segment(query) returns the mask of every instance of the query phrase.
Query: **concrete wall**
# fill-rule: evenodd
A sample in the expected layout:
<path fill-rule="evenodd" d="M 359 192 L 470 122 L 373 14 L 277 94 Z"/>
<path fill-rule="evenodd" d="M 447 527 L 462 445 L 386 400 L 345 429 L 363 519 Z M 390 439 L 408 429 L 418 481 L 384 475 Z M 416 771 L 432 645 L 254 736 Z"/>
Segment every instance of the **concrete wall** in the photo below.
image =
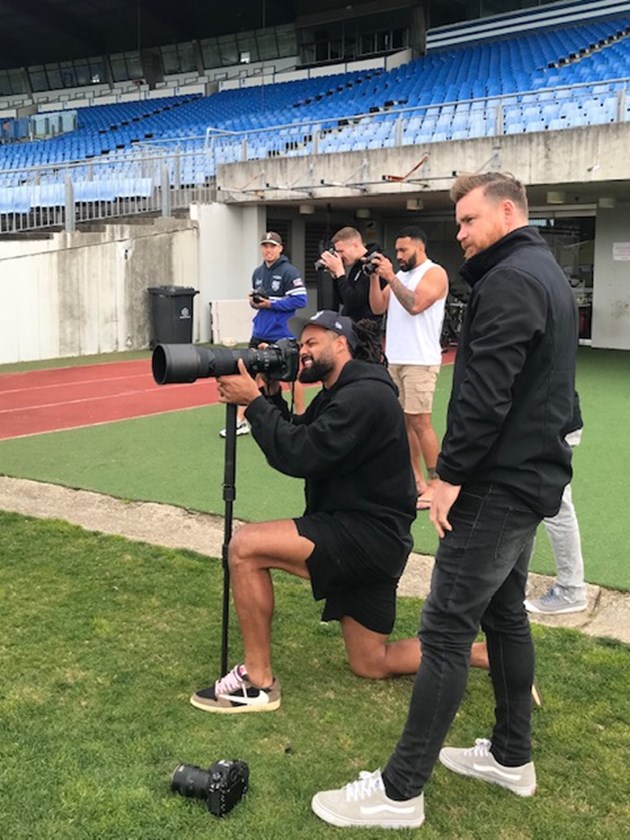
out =
<path fill-rule="evenodd" d="M 614 209 L 599 208 L 597 212 L 594 267 L 592 333 L 592 345 L 596 347 L 615 349 L 630 349 L 630 205 L 619 205 Z"/>
<path fill-rule="evenodd" d="M 148 287 L 158 285 L 198 286 L 198 228 L 192 221 L 160 220 L 140 225 L 107 225 L 102 230 L 85 233 L 61 233 L 39 240 L 0 242 L 0 363 L 83 355 L 148 347 L 150 321 Z M 194 336 L 199 336 L 199 313 L 195 310 Z"/>

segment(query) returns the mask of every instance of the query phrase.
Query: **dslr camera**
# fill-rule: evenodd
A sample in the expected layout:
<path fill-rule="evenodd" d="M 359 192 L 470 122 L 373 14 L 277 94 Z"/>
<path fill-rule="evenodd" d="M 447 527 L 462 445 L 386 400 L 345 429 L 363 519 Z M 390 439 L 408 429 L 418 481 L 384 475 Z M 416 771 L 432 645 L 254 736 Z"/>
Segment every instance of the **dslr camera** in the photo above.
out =
<path fill-rule="evenodd" d="M 209 812 L 219 817 L 225 816 L 240 800 L 248 790 L 249 776 L 248 766 L 244 761 L 236 760 L 221 760 L 216 762 L 206 770 L 194 765 L 180 764 L 172 773 L 170 787 L 172 791 L 186 797 L 195 798 L 205 800 Z"/>
<path fill-rule="evenodd" d="M 315 270 L 320 271 L 326 271 L 327 269 L 326 265 L 322 262 L 321 257 L 314 262 L 314 266 Z M 324 249 L 323 253 L 328 253 L 336 255 L 336 250 L 332 244 Z"/>
<path fill-rule="evenodd" d="M 251 296 L 252 301 L 256 304 L 260 304 L 264 300 L 269 300 L 269 295 L 263 290 L 255 290 Z"/>
<path fill-rule="evenodd" d="M 378 264 L 372 260 L 374 255 L 383 253 L 378 246 L 371 246 L 367 252 L 363 259 L 362 273 L 368 276 L 372 275 L 378 269 Z"/>
<path fill-rule="evenodd" d="M 297 342 L 293 339 L 281 339 L 266 348 L 237 350 L 215 345 L 200 347 L 190 344 L 157 344 L 152 353 L 152 371 L 154 379 L 158 384 L 181 383 L 191 383 L 201 378 L 238 374 L 238 360 L 242 359 L 250 375 L 262 374 L 272 380 L 292 382 L 297 378 L 299 366 L 299 352 Z"/>

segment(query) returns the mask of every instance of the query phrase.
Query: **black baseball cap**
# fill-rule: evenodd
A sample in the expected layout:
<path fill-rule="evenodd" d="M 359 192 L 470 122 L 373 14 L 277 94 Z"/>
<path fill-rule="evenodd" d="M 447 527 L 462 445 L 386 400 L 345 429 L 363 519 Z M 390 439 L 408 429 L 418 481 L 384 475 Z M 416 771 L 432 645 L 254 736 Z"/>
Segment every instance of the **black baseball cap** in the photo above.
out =
<path fill-rule="evenodd" d="M 274 231 L 268 231 L 263 235 L 261 239 L 260 244 L 271 244 L 279 246 L 283 245 L 281 235 Z"/>
<path fill-rule="evenodd" d="M 324 329 L 333 331 L 346 338 L 349 346 L 353 351 L 358 345 L 358 337 L 354 330 L 354 326 L 352 321 L 349 317 L 340 315 L 330 310 L 321 310 L 308 319 L 297 317 L 292 318 L 288 323 L 289 328 L 299 337 L 306 326 L 311 325 L 318 326 Z"/>

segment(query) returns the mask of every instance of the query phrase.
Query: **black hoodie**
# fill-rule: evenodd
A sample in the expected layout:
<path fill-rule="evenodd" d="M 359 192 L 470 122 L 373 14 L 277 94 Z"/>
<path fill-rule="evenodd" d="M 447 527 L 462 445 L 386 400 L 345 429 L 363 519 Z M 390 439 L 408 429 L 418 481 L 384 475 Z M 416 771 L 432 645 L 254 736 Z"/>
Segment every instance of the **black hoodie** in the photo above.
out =
<path fill-rule="evenodd" d="M 564 486 L 571 480 L 571 451 L 563 438 L 571 428 L 574 408 L 574 379 L 578 332 L 577 310 L 568 281 L 537 230 L 522 226 L 468 260 L 460 272 L 472 288 L 460 339 L 447 418 L 447 427 L 436 471 L 442 479 L 457 485 L 475 481 L 496 482 L 505 485 L 544 518 L 558 512 Z"/>
<path fill-rule="evenodd" d="M 387 371 L 380 365 L 351 359 L 344 367 L 338 379 L 330 389 L 323 389 L 313 400 L 304 414 L 287 419 L 278 405 L 262 397 L 251 403 L 246 412 L 254 436 L 271 466 L 284 474 L 305 479 L 306 514 L 325 512 L 333 514 L 340 523 L 356 530 L 358 521 L 368 537 L 392 547 L 390 557 L 374 557 L 375 562 L 393 573 L 392 564 L 400 562 L 400 572 L 411 546 L 410 526 L 415 517 L 416 489 L 412 470 L 403 413 L 397 398 L 396 388 Z"/>

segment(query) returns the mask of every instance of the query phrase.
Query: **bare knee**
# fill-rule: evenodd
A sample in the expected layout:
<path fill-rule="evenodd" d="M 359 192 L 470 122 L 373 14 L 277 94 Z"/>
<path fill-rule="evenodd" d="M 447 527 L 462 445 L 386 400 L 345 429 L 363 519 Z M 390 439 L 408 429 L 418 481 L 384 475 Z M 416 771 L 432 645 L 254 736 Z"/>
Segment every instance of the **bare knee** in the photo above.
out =
<path fill-rule="evenodd" d="M 254 524 L 247 524 L 238 528 L 233 535 L 230 540 L 228 551 L 228 563 L 231 571 L 236 571 L 245 566 L 249 565 L 256 555 L 256 538 L 257 526 Z"/>
<path fill-rule="evenodd" d="M 391 676 L 385 666 L 385 657 L 383 652 L 383 656 L 377 657 L 369 656 L 371 657 L 348 656 L 348 663 L 351 671 L 355 676 L 366 679 L 384 679 Z"/>

